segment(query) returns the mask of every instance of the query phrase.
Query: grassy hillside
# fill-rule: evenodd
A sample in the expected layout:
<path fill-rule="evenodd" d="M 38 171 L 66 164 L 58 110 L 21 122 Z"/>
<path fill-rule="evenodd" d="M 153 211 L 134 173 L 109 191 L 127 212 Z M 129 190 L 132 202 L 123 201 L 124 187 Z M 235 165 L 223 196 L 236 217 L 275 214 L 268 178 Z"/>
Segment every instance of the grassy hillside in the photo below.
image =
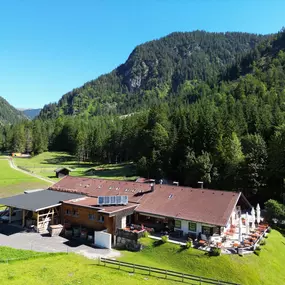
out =
<path fill-rule="evenodd" d="M 7 160 L 0 160 L 0 197 L 10 196 L 19 193 L 23 192 L 24 190 L 41 188 L 49 186 L 50 184 L 37 178 L 25 174 L 19 171 L 12 169 L 9 164 Z"/>
<path fill-rule="evenodd" d="M 192 274 L 235 282 L 245 285 L 262 285 L 285 284 L 284 266 L 285 262 L 285 239 L 278 231 L 272 231 L 267 240 L 267 244 L 261 248 L 261 256 L 252 255 L 241 257 L 237 255 L 223 255 L 219 257 L 208 257 L 204 252 L 193 249 L 187 250 L 182 250 L 179 246 L 169 243 L 157 246 L 152 239 L 141 239 L 145 247 L 140 253 L 134 253 L 125 251 L 121 259 L 124 261 L 147 265 L 166 269 L 170 269 L 182 272 L 186 272 Z"/>
<path fill-rule="evenodd" d="M 64 152 L 46 152 L 28 159 L 18 158 L 13 159 L 17 165 L 26 169 L 32 172 L 47 178 L 57 181 L 54 170 L 59 167 L 65 166 L 72 169 L 71 176 L 85 176 L 97 178 L 112 179 L 127 180 L 136 179 L 134 166 L 130 164 L 112 164 L 102 165 L 86 163 L 78 163 L 75 158 L 75 157 L 71 155 Z"/>
<path fill-rule="evenodd" d="M 137 274 L 131 274 L 97 265 L 97 261 L 87 259 L 81 256 L 73 254 L 67 255 L 51 255 L 47 257 L 38 257 L 34 259 L 19 261 L 14 261 L 7 264 L 0 263 L 0 276 L 1 284 L 7 284 L 11 285 L 26 284 L 32 285 L 36 284 L 47 285 L 64 285 L 79 284 L 83 285 L 96 284 L 113 284 L 136 285 L 152 284 L 156 285 L 169 284 L 176 284 L 178 283 Z M 1 257 L 1 247 L 0 249 L 0 259 Z"/>

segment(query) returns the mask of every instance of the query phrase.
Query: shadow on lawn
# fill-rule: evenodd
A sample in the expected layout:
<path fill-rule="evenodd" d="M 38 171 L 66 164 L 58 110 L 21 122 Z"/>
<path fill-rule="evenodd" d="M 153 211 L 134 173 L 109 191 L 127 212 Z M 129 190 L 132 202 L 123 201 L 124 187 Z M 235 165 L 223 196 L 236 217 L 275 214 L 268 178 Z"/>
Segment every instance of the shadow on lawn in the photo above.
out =
<path fill-rule="evenodd" d="M 136 175 L 135 167 L 132 165 L 121 165 L 111 168 L 93 168 L 89 169 L 82 174 L 82 175 L 87 176 L 109 177 L 118 177 L 120 176 L 131 177 Z"/>

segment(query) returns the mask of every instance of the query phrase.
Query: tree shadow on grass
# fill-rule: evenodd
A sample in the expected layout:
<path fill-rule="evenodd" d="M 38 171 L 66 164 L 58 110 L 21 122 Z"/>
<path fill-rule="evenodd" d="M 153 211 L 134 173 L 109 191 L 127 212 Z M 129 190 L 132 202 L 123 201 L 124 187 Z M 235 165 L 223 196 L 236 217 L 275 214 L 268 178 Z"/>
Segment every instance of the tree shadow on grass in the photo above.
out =
<path fill-rule="evenodd" d="M 89 176 L 108 177 L 131 177 L 136 175 L 135 167 L 132 165 L 118 165 L 120 166 L 109 168 L 92 168 L 85 171 L 83 175 L 85 176 Z"/>

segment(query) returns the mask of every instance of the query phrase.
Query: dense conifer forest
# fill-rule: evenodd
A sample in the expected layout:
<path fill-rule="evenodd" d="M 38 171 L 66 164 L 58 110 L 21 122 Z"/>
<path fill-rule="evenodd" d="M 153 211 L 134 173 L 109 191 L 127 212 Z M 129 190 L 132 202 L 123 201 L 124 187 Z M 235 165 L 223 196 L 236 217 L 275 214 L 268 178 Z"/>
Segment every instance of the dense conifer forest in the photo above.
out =
<path fill-rule="evenodd" d="M 26 119 L 26 117 L 23 113 L 16 109 L 8 103 L 5 99 L 0 96 L 0 125 L 11 123 L 11 124 L 19 122 L 24 119 Z"/>
<path fill-rule="evenodd" d="M 206 187 L 215 189 L 240 190 L 252 201 L 266 201 L 271 198 L 281 201 L 284 190 L 285 164 L 285 31 L 281 30 L 278 34 L 266 37 L 240 33 L 212 34 L 201 32 L 192 33 L 190 39 L 197 37 L 201 43 L 191 50 L 179 48 L 179 43 L 188 40 L 189 33 L 173 34 L 168 37 L 137 47 L 125 64 L 116 70 L 64 95 L 58 104 L 46 106 L 38 119 L 1 127 L 0 135 L 0 149 L 12 151 L 39 153 L 49 150 L 70 152 L 77 156 L 78 161 L 87 161 L 111 163 L 133 161 L 137 164 L 138 174 L 152 178 L 160 178 L 164 177 L 178 181 L 182 185 L 197 186 L 197 181 L 203 181 Z M 194 56 L 180 61 L 174 55 L 178 53 L 186 54 L 190 52 Z M 154 56 L 154 60 L 146 63 L 141 58 Z M 114 112 L 105 111 L 115 103 L 116 107 Z M 170 47 L 177 46 L 178 50 L 172 49 L 173 53 L 167 52 Z M 158 66 L 152 66 L 159 54 Z M 203 43 L 203 38 L 210 35 L 210 40 Z M 138 69 L 134 70 L 126 67 L 131 64 Z M 127 78 L 132 79 L 127 83 L 122 83 Z M 177 44 L 176 38 L 179 34 L 181 37 Z M 128 70 L 132 70 L 133 74 L 128 74 Z M 172 64 L 177 60 L 177 67 Z M 141 80 L 133 80 L 139 76 Z"/>

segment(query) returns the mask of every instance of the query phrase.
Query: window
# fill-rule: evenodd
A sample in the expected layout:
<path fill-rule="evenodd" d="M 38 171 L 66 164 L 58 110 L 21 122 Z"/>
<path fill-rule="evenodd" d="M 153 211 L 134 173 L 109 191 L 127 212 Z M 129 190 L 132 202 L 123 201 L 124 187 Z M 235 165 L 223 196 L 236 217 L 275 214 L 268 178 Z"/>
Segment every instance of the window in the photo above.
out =
<path fill-rule="evenodd" d="M 179 220 L 175 220 L 175 228 L 181 228 L 181 221 Z"/>
<path fill-rule="evenodd" d="M 88 219 L 91 220 L 95 220 L 95 218 L 94 214 L 90 214 L 89 212 L 88 217 Z"/>
<path fill-rule="evenodd" d="M 67 215 L 71 215 L 71 211 L 68 209 L 66 209 L 65 214 Z"/>
<path fill-rule="evenodd" d="M 73 210 L 73 215 L 74 217 L 78 217 L 79 215 L 78 210 Z"/>
<path fill-rule="evenodd" d="M 104 216 L 101 215 L 98 217 L 98 221 L 102 223 L 104 222 Z"/>
<path fill-rule="evenodd" d="M 196 231 L 197 226 L 196 223 L 193 222 L 189 222 L 188 228 L 189 226 L 189 231 L 193 232 L 197 232 Z"/>
<path fill-rule="evenodd" d="M 209 235 L 211 234 L 211 227 L 206 226 L 202 226 L 202 234 Z"/>

